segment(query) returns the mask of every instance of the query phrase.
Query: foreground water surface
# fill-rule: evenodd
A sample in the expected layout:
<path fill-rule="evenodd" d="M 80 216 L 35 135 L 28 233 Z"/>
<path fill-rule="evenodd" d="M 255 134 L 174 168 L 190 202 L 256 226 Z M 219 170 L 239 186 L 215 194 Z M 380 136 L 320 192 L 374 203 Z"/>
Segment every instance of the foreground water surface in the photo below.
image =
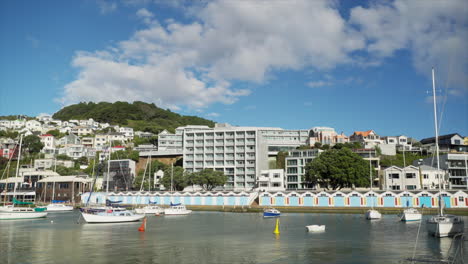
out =
<path fill-rule="evenodd" d="M 402 223 L 395 215 L 384 215 L 380 221 L 366 221 L 363 215 L 349 214 L 311 214 L 289 213 L 283 214 L 280 219 L 280 236 L 273 235 L 276 219 L 265 219 L 258 213 L 195 212 L 191 215 L 183 216 L 148 216 L 146 233 L 137 231 L 142 222 L 115 224 L 94 224 L 78 223 L 79 211 L 64 213 L 50 213 L 46 219 L 4 221 L 0 222 L 0 263 L 214 263 L 411 263 L 406 260 L 412 257 L 414 251 L 418 260 L 440 260 L 446 258 L 452 239 L 448 238 L 438 239 L 427 235 L 425 222 Z M 326 233 L 306 233 L 305 225 L 326 224 Z M 416 245 L 416 239 L 419 227 L 421 231 Z M 467 242 L 463 252 L 468 253 Z M 466 224 L 468 217 L 464 217 Z"/>

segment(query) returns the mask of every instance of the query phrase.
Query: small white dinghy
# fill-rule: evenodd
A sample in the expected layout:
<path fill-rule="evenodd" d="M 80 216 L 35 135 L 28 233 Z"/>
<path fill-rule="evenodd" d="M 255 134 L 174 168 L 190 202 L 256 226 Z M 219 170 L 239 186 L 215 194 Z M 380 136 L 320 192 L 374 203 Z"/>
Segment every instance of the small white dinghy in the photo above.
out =
<path fill-rule="evenodd" d="M 308 231 L 309 232 L 324 232 L 326 227 L 325 225 L 308 225 L 310 226 L 306 226 L 306 228 Z"/>

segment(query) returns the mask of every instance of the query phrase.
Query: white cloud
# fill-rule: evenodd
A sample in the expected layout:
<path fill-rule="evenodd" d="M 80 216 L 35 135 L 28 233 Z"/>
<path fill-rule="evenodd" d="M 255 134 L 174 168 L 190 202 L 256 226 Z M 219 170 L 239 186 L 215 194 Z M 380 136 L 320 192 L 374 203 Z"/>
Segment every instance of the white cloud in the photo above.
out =
<path fill-rule="evenodd" d="M 436 67 L 436 72 L 441 80 L 440 85 L 454 89 L 468 89 L 468 52 L 466 48 L 466 42 L 468 38 L 468 6 L 465 0 L 441 1 L 409 1 L 397 0 L 389 4 L 387 2 L 372 4 L 369 8 L 357 7 L 351 10 L 350 22 L 354 25 L 358 26 L 360 31 L 367 39 L 366 51 L 380 60 L 393 55 L 398 51 L 404 49 L 410 49 L 413 63 L 416 70 L 430 78 L 432 66 Z"/>
<path fill-rule="evenodd" d="M 320 87 L 329 86 L 333 85 L 333 83 L 329 81 L 310 81 L 312 82 L 308 82 L 307 85 L 308 86 L 312 88 L 316 88 Z"/>
<path fill-rule="evenodd" d="M 221 115 L 218 113 L 213 112 L 211 113 L 206 114 L 206 116 L 211 117 L 218 117 Z"/>
<path fill-rule="evenodd" d="M 117 3 L 112 1 L 113 0 L 97 0 L 97 3 L 100 10 L 101 14 L 106 14 L 114 12 L 117 8 Z"/>
<path fill-rule="evenodd" d="M 183 24 L 174 20 L 157 21 L 152 13 L 143 8 L 138 10 L 137 16 L 143 19 L 147 25 L 132 36 L 107 49 L 94 52 L 78 52 L 73 60 L 72 65 L 80 70 L 77 79 L 66 85 L 64 95 L 61 100 L 66 104 L 82 101 L 92 101 L 141 100 L 154 102 L 161 106 L 175 108 L 187 106 L 194 109 L 201 109 L 217 102 L 228 104 L 235 102 L 239 97 L 248 95 L 250 91 L 234 89 L 231 84 L 236 81 L 263 83 L 270 80 L 270 75 L 282 70 L 328 70 L 344 64 L 376 66 L 399 50 L 410 49 L 416 69 L 422 72 L 433 63 L 438 63 L 453 83 L 466 84 L 468 59 L 463 44 L 466 39 L 466 11 L 459 11 L 460 1 L 433 1 L 430 5 L 420 1 L 398 1 L 388 4 L 373 4 L 367 8 L 357 7 L 351 10 L 350 20 L 346 21 L 340 14 L 335 2 L 322 0 L 272 1 L 240 1 L 220 0 L 197 5 L 193 8 L 181 7 L 193 21 Z M 315 87 L 331 85 L 333 79 L 325 76 L 325 81 L 310 82 L 308 86 Z M 454 51 L 459 56 L 450 56 Z"/>
<path fill-rule="evenodd" d="M 154 16 L 154 14 L 146 9 L 147 8 L 142 8 L 138 10 L 136 14 L 138 18 L 142 19 L 143 22 L 147 24 L 151 24 Z"/>

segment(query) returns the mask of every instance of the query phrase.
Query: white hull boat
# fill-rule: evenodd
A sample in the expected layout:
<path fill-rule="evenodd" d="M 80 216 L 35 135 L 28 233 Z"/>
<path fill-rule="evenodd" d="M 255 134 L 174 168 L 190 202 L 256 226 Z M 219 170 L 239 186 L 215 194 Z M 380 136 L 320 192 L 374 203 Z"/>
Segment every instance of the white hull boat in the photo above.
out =
<path fill-rule="evenodd" d="M 139 221 L 145 217 L 145 215 L 143 214 L 134 214 L 129 211 L 117 211 L 115 212 L 111 210 L 107 210 L 109 211 L 90 213 L 82 212 L 83 219 L 88 223 L 113 223 L 134 222 Z"/>
<path fill-rule="evenodd" d="M 8 207 L 10 208 L 5 208 L 3 209 L 5 210 L 0 212 L 0 220 L 6 220 L 25 219 L 29 219 L 42 218 L 47 216 L 47 212 L 40 210 L 35 210 L 34 208 L 16 207 Z"/>
<path fill-rule="evenodd" d="M 434 216 L 430 218 L 427 222 L 427 226 L 429 234 L 438 237 L 445 237 L 452 236 L 456 234 L 463 233 L 464 231 L 464 223 L 461 217 L 452 215 L 445 215 L 443 216 Z"/>
<path fill-rule="evenodd" d="M 400 215 L 401 222 L 402 221 L 406 221 L 404 222 L 413 221 L 418 221 L 422 219 L 422 215 L 417 209 L 413 208 L 407 208 L 409 209 L 405 209 Z"/>
<path fill-rule="evenodd" d="M 324 232 L 326 228 L 326 226 L 324 225 L 308 225 L 310 226 L 306 226 L 306 228 L 308 231 L 309 232 Z"/>
<path fill-rule="evenodd" d="M 74 209 L 74 207 L 73 206 L 69 206 L 62 204 L 50 204 L 45 207 L 46 208 L 48 212 L 65 211 L 73 211 Z"/>
<path fill-rule="evenodd" d="M 381 219 L 382 216 L 381 213 L 376 210 L 370 209 L 372 210 L 368 210 L 365 215 L 366 219 L 370 220 L 374 220 Z"/>
<path fill-rule="evenodd" d="M 166 211 L 164 209 L 158 206 L 153 206 L 149 205 L 142 208 L 136 208 L 135 211 L 138 214 L 153 214 L 157 215 L 162 214 Z"/>
<path fill-rule="evenodd" d="M 175 205 L 168 208 L 167 207 L 164 211 L 164 214 L 167 215 L 187 215 L 193 212 L 191 211 L 193 210 L 189 210 L 183 205 Z"/>

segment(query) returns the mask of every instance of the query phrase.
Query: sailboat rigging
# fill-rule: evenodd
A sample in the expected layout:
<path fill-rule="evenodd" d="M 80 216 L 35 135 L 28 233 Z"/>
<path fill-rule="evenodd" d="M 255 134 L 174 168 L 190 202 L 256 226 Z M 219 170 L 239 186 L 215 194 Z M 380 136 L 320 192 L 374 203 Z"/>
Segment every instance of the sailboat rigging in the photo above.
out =
<path fill-rule="evenodd" d="M 464 223 L 461 217 L 452 215 L 444 215 L 443 209 L 443 205 L 444 201 L 441 192 L 441 175 L 438 175 L 439 183 L 439 190 L 438 194 L 439 204 L 439 212 L 437 216 L 434 216 L 427 220 L 427 226 L 429 234 L 433 235 L 437 237 L 444 237 L 451 236 L 455 235 L 459 233 L 463 233 L 464 229 Z M 438 173 L 440 169 L 439 153 L 438 132 L 437 107 L 436 105 L 435 82 L 435 75 L 434 68 L 432 68 L 432 75 L 433 105 L 434 115 L 435 137 L 436 156 L 437 168 Z"/>
<path fill-rule="evenodd" d="M 374 209 L 374 199 L 372 199 L 371 205 L 371 209 L 368 210 L 365 215 L 366 217 L 366 219 L 371 220 L 381 219 L 381 213 Z M 369 149 L 369 165 L 370 183 L 370 191 L 372 192 L 373 183 L 372 178 L 372 171 L 371 156 L 371 152 Z"/>

